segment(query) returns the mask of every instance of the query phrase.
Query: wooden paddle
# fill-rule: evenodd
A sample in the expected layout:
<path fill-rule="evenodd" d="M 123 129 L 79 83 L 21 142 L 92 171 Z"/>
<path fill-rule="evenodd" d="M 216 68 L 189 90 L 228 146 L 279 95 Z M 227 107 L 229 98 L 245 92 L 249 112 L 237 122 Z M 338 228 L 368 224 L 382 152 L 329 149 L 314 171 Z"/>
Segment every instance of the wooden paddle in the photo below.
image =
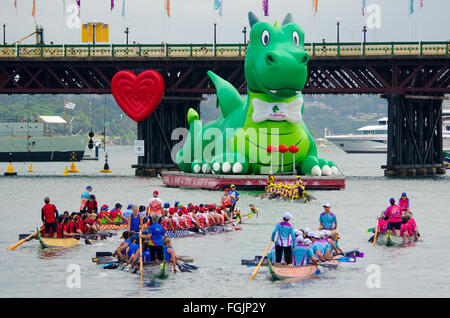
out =
<path fill-rule="evenodd" d="M 32 234 L 21 240 L 20 240 L 7 248 L 7 250 L 12 251 L 14 250 L 21 245 L 30 239 L 34 236 L 37 235 L 37 232 L 36 232 Z M 40 229 L 39 232 L 41 231 Z"/>
<path fill-rule="evenodd" d="M 140 277 L 141 283 L 143 280 L 143 266 L 142 249 L 142 239 L 141 234 L 142 236 L 142 232 L 143 231 L 139 230 L 139 241 L 140 247 L 139 245 L 140 261 Z"/>
<path fill-rule="evenodd" d="M 377 245 L 376 244 L 377 236 L 378 232 L 379 218 L 377 218 L 377 224 L 375 228 L 375 232 L 373 242 L 373 246 Z"/>
<path fill-rule="evenodd" d="M 253 280 L 256 276 L 261 265 L 271 246 L 272 242 L 273 241 L 270 241 L 262 257 L 257 266 L 252 274 L 250 278 L 250 280 Z"/>

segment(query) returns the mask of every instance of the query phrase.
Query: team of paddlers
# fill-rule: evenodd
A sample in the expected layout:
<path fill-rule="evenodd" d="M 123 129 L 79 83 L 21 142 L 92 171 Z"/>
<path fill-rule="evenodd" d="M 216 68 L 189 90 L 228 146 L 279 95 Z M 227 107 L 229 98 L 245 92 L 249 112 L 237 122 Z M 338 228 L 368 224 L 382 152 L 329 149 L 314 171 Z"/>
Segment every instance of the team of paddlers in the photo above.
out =
<path fill-rule="evenodd" d="M 81 202 L 80 211 L 70 213 L 66 211 L 60 216 L 55 205 L 51 204 L 48 196 L 44 200 L 45 204 L 41 211 L 43 225 L 41 229 L 42 236 L 51 236 L 55 238 L 77 237 L 87 234 L 94 234 L 101 231 L 101 225 L 112 224 L 127 224 L 127 229 L 123 235 L 124 240 L 114 254 L 120 259 L 135 265 L 138 257 L 135 251 L 139 250 L 138 233 L 142 233 L 141 237 L 144 241 L 143 245 L 144 253 L 149 252 L 149 260 L 171 260 L 175 254 L 170 241 L 166 236 L 166 231 L 170 230 L 174 232 L 178 230 L 197 229 L 202 232 L 207 227 L 218 225 L 224 225 L 232 221 L 233 216 L 240 216 L 240 211 L 236 208 L 236 204 L 239 199 L 239 194 L 233 184 L 230 189 L 226 189 L 220 204 L 215 203 L 194 205 L 190 203 L 186 206 L 177 201 L 171 206 L 169 202 L 164 203 L 159 197 L 158 191 L 153 191 L 153 196 L 146 206 L 130 204 L 122 213 L 122 205 L 118 203 L 110 210 L 107 204 L 102 205 L 99 212 L 96 197 L 92 193 L 92 187 L 88 186 L 81 196 Z"/>
<path fill-rule="evenodd" d="M 127 229 L 123 234 L 124 240 L 116 250 L 114 255 L 134 267 L 139 258 L 137 252 L 139 248 L 139 231 L 143 240 L 143 249 L 150 252 L 150 260 L 172 260 L 175 268 L 175 253 L 170 241 L 166 236 L 166 231 L 172 231 L 196 228 L 200 230 L 212 225 L 223 225 L 231 221 L 233 217 L 240 214 L 235 208 L 240 195 L 232 184 L 231 189 L 226 189 L 222 197 L 221 204 L 205 204 L 195 205 L 190 203 L 186 206 L 177 201 L 173 205 L 160 199 L 157 191 L 153 191 L 153 196 L 146 206 L 129 204 L 126 210 L 122 212 L 122 205 L 118 202 L 111 211 L 106 204 L 101 206 L 100 210 L 97 214 L 97 202 L 95 197 L 92 193 L 92 187 L 88 186 L 81 196 L 82 200 L 79 212 L 68 213 L 67 211 L 60 215 L 47 196 L 44 200 L 45 204 L 42 209 L 43 235 L 60 238 L 100 232 L 100 226 L 106 224 L 127 223 Z M 301 230 L 294 228 L 289 222 L 292 216 L 289 212 L 285 214 L 282 221 L 276 225 L 271 238 L 275 243 L 275 247 L 269 254 L 269 258 L 275 263 L 283 263 L 298 266 L 302 266 L 330 260 L 336 255 L 343 254 L 338 244 L 337 223 L 336 216 L 330 211 L 331 205 L 327 203 L 324 207 L 324 212 L 320 214 L 319 220 L 320 226 L 318 231 L 312 231 L 306 228 Z M 397 205 L 394 198 L 390 198 L 390 205 L 378 220 L 378 232 L 383 233 L 389 230 L 395 235 L 411 239 L 419 237 L 418 229 L 409 207 L 409 200 L 404 192 Z M 293 185 L 287 185 L 289 191 L 279 190 L 278 195 L 289 198 L 300 196 L 305 193 L 303 184 L 299 177 Z M 275 189 L 283 189 L 285 186 L 275 186 L 273 182 L 273 175 L 268 175 L 268 187 L 272 193 Z"/>
<path fill-rule="evenodd" d="M 295 266 L 303 266 L 331 260 L 334 256 L 343 254 L 338 244 L 337 221 L 336 216 L 331 211 L 331 205 L 327 203 L 323 205 L 325 211 L 319 215 L 319 227 L 318 231 L 312 231 L 307 228 L 301 230 L 297 229 L 289 222 L 293 216 L 289 213 L 284 214 L 282 222 L 278 223 L 273 230 L 271 238 L 272 242 L 275 242 L 275 246 L 268 256 L 272 263 L 278 264 L 282 263 Z"/>
<path fill-rule="evenodd" d="M 260 197 L 264 198 L 273 199 L 277 198 L 281 199 L 290 200 L 304 199 L 306 201 L 310 201 L 312 198 L 305 190 L 306 185 L 302 181 L 298 175 L 295 182 L 291 183 L 275 182 L 275 178 L 271 172 L 266 180 L 267 184 L 265 188 L 265 193 Z"/>
<path fill-rule="evenodd" d="M 394 198 L 389 198 L 390 205 L 386 210 L 382 212 L 381 216 L 378 218 L 377 231 L 381 233 L 386 233 L 387 231 L 391 231 L 393 235 L 400 236 L 407 240 L 417 240 L 420 236 L 417 225 L 410 210 L 409 199 L 406 193 L 402 193 L 397 205 Z"/>
<path fill-rule="evenodd" d="M 234 214 L 240 213 L 235 209 L 239 196 L 233 184 L 230 190 L 226 188 L 221 204 L 203 204 L 195 205 L 190 203 L 186 206 L 177 201 L 171 206 L 169 202 L 164 203 L 159 197 L 158 191 L 153 191 L 153 196 L 146 206 L 130 204 L 122 213 L 122 205 L 118 203 L 110 210 L 107 204 L 102 205 L 98 213 L 96 197 L 92 193 L 92 187 L 88 186 L 81 196 L 81 204 L 80 211 L 70 213 L 66 211 L 60 216 L 57 210 L 48 197 L 44 199 L 45 204 L 41 212 L 43 224 L 43 235 L 57 238 L 70 237 L 83 234 L 98 233 L 101 225 L 110 224 L 126 223 L 128 226 L 127 231 L 136 232 L 147 223 L 151 223 L 151 214 L 159 215 L 158 221 L 166 231 L 170 230 L 174 231 L 195 228 L 203 229 L 208 226 L 221 225 L 231 221 Z"/>

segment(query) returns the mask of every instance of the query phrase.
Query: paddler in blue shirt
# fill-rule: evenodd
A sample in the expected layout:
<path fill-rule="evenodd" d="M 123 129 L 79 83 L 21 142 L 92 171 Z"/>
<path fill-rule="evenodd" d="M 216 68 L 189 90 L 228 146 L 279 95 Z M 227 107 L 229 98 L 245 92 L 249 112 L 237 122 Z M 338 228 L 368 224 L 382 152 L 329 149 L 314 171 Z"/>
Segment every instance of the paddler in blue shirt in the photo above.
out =
<path fill-rule="evenodd" d="M 319 260 L 323 262 L 326 261 L 326 260 L 323 254 L 323 246 L 318 241 L 320 237 L 318 233 L 314 232 L 310 232 L 308 235 L 312 242 L 311 247 L 313 249 L 314 255 L 316 255 Z"/>
<path fill-rule="evenodd" d="M 164 252 L 164 258 L 167 263 L 172 263 L 173 265 L 173 271 L 176 272 L 177 258 L 173 247 L 171 243 L 171 239 L 167 238 L 165 238 L 164 241 L 163 254 Z"/>
<path fill-rule="evenodd" d="M 236 188 L 234 184 L 233 183 L 230 187 L 230 189 L 229 194 L 230 194 L 232 198 L 231 199 L 231 204 L 232 204 L 230 212 L 233 212 L 235 209 L 237 202 L 239 199 L 239 192 L 236 191 Z"/>
<path fill-rule="evenodd" d="M 276 263 L 280 264 L 284 252 L 284 256 L 286 264 L 292 264 L 292 248 L 294 248 L 295 240 L 294 228 L 292 226 L 288 221 L 293 217 L 290 213 L 285 213 L 284 218 L 283 216 L 283 221 L 277 224 L 272 234 L 271 239 L 273 243 L 275 240 L 275 235 L 278 234 L 277 239 L 275 245 Z"/>
<path fill-rule="evenodd" d="M 305 239 L 304 239 L 303 235 L 298 235 L 296 238 L 296 246 L 294 252 L 293 250 L 294 265 L 297 266 L 304 266 L 312 263 L 317 264 L 318 262 L 316 258 L 314 257 L 314 253 L 312 249 L 308 246 L 304 244 Z"/>
<path fill-rule="evenodd" d="M 137 205 L 132 205 L 131 210 L 132 210 L 132 214 L 128 216 L 128 221 L 127 219 L 128 225 L 128 231 L 133 232 L 139 232 L 140 228 L 141 230 L 143 226 L 143 220 L 142 216 L 139 212 Z"/>
<path fill-rule="evenodd" d="M 320 221 L 320 226 L 319 230 L 325 230 L 323 229 L 330 230 L 336 230 L 337 228 L 337 220 L 335 215 L 330 211 L 331 205 L 327 203 L 323 205 L 323 206 L 325 210 L 324 212 L 320 214 L 319 223 Z"/>
<path fill-rule="evenodd" d="M 118 247 L 115 251 L 114 250 L 113 256 L 117 256 L 118 260 L 120 261 L 125 259 L 126 257 L 127 256 L 121 253 L 127 250 L 126 249 L 131 242 L 129 238 L 130 238 L 130 234 L 128 231 L 124 231 L 122 234 L 121 238 L 125 239 L 124 240 Z"/>
<path fill-rule="evenodd" d="M 160 216 L 156 213 L 151 215 L 151 219 L 152 223 L 149 227 L 147 231 L 142 232 L 142 239 L 148 239 L 150 244 L 149 244 L 151 260 L 154 261 L 157 255 L 158 260 L 162 261 L 164 257 L 164 250 L 163 248 L 164 240 L 166 237 L 165 231 L 163 227 L 159 222 Z"/>

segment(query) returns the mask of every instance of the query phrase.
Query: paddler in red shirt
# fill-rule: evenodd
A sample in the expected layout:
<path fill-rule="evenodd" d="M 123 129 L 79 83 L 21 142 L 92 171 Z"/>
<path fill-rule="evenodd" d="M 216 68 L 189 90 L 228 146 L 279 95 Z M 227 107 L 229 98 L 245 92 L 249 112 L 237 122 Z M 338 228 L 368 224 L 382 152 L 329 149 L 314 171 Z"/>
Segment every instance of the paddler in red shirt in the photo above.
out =
<path fill-rule="evenodd" d="M 69 216 L 70 217 L 66 218 L 66 222 L 64 225 L 63 232 L 63 236 L 66 237 L 73 237 L 74 234 L 76 234 L 76 226 L 73 218 Z"/>
<path fill-rule="evenodd" d="M 44 200 L 45 204 L 41 210 L 41 218 L 45 228 L 45 236 L 50 236 L 46 233 L 49 233 L 51 228 L 52 229 L 53 237 L 56 238 L 57 236 L 57 225 L 56 220 L 58 216 L 58 212 L 55 206 L 56 205 L 51 204 L 50 201 L 49 197 L 45 197 Z"/>

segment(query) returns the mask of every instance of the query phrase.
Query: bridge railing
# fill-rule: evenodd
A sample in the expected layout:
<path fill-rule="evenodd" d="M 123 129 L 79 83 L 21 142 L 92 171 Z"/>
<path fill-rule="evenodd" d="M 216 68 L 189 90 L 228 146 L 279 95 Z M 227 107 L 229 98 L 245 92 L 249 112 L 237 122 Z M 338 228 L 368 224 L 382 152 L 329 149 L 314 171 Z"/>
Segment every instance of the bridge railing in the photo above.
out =
<path fill-rule="evenodd" d="M 242 44 L 221 44 L 215 46 L 211 44 L 151 44 L 119 45 L 115 44 L 105 45 L 76 45 L 68 44 L 66 45 L 0 45 L 0 58 L 9 58 L 13 57 L 26 58 L 44 58 L 67 57 L 75 58 L 98 57 L 114 57 L 121 58 L 144 57 L 158 57 L 183 58 L 190 57 L 194 58 L 211 57 L 245 57 L 248 45 Z M 375 42 L 373 43 L 308 43 L 304 45 L 305 50 L 312 56 L 394 56 L 417 55 L 450 55 L 449 42 Z"/>

